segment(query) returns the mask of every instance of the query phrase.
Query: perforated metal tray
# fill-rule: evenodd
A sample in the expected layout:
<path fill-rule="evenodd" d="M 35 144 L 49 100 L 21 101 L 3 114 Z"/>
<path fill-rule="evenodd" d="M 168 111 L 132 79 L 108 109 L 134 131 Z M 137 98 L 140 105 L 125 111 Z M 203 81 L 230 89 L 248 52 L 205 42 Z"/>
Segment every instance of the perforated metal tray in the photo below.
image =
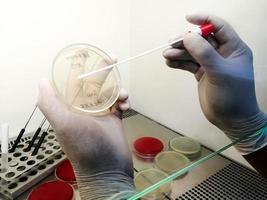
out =
<path fill-rule="evenodd" d="M 252 170 L 237 163 L 231 161 L 231 163 L 216 173 L 186 192 L 177 197 L 176 200 L 199 200 L 203 199 L 222 200 L 267 200 L 267 181 L 259 174 Z"/>
<path fill-rule="evenodd" d="M 39 150 L 37 155 L 31 156 L 33 148 L 28 152 L 25 151 L 32 134 L 29 134 L 23 137 L 22 138 L 15 152 L 13 153 L 9 153 L 9 160 L 8 164 L 9 166 L 8 171 L 0 173 L 0 191 L 1 195 L 0 198 L 12 199 L 16 197 L 31 187 L 39 181 L 48 175 L 53 171 L 57 164 L 66 158 L 61 149 L 56 139 L 55 134 L 52 129 L 48 131 L 48 134 L 45 139 Z M 9 145 L 11 148 L 14 140 L 11 140 Z"/>

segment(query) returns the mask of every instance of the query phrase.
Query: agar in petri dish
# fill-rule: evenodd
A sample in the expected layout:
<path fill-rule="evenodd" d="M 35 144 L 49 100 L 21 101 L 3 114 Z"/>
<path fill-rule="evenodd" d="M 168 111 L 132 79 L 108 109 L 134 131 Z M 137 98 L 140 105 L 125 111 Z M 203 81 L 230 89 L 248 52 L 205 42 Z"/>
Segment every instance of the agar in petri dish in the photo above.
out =
<path fill-rule="evenodd" d="M 168 174 L 158 169 L 152 168 L 148 169 L 146 169 L 139 172 L 138 172 L 134 178 L 134 181 L 137 192 L 140 192 L 152 185 L 169 176 L 168 175 Z M 150 199 L 157 200 L 165 199 L 165 196 L 170 194 L 171 192 L 171 190 L 170 183 L 166 183 L 155 190 L 144 196 L 140 199 L 148 200 L 152 200 Z"/>
<path fill-rule="evenodd" d="M 133 144 L 134 149 L 134 153 L 139 157 L 143 159 L 152 159 L 160 152 L 164 149 L 164 145 L 163 144 L 159 139 L 152 137 L 141 137 L 134 141 L 134 146 Z"/>
<path fill-rule="evenodd" d="M 155 158 L 155 164 L 157 168 L 165 172 L 170 175 L 171 174 L 180 170 L 187 166 L 190 162 L 188 158 L 182 154 L 178 153 L 174 151 L 166 151 L 158 154 Z"/>
<path fill-rule="evenodd" d="M 194 159 L 200 156 L 201 150 L 201 145 L 196 141 L 188 137 L 182 136 L 184 137 L 176 137 L 170 140 L 169 145 L 170 149 L 177 152 L 182 154 L 186 156 L 190 159 Z"/>
<path fill-rule="evenodd" d="M 43 184 L 34 189 L 29 195 L 27 199 L 28 200 L 49 200 L 73 200 L 74 198 L 74 191 L 72 187 L 72 186 L 67 183 L 60 181 L 51 181 Z"/>
<path fill-rule="evenodd" d="M 55 90 L 60 99 L 67 105 L 75 110 L 83 113 L 96 114 L 107 111 L 116 101 L 119 95 L 120 85 L 120 77 L 119 72 L 116 67 L 89 76 L 82 79 L 78 79 L 78 76 L 82 74 L 91 72 L 102 68 L 108 65 L 116 63 L 112 57 L 102 50 L 94 46 L 87 44 L 74 44 L 69 46 L 68 46 L 61 50 L 56 57 L 53 63 L 52 74 L 52 82 Z"/>
<path fill-rule="evenodd" d="M 74 173 L 73 168 L 69 160 L 67 159 L 63 161 L 57 166 L 57 167 L 55 171 L 55 175 L 57 178 L 58 179 L 62 181 L 67 182 L 71 184 L 76 183 L 76 178 Z"/>

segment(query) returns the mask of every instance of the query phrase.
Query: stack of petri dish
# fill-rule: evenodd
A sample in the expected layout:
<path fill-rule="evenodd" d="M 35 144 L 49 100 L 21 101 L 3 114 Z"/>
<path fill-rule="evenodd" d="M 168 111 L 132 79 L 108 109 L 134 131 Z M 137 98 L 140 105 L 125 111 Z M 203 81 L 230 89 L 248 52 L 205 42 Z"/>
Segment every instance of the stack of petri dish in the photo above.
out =
<path fill-rule="evenodd" d="M 152 169 L 146 169 L 141 171 L 137 173 L 134 179 L 134 181 L 136 188 L 137 192 L 140 192 L 152 185 L 169 176 L 165 173 L 164 172 L 154 168 L 150 168 Z M 171 192 L 171 188 L 170 183 L 167 183 L 154 190 L 148 194 L 142 197 L 141 199 L 146 200 L 161 200 L 165 199 L 165 196 L 170 194 Z"/>
<path fill-rule="evenodd" d="M 162 142 L 158 138 L 150 137 L 141 137 L 134 141 L 133 148 L 134 146 L 134 153 L 140 158 L 144 160 L 153 160 L 156 155 L 161 152 L 164 148 L 164 146 Z"/>
<path fill-rule="evenodd" d="M 135 183 L 137 191 L 141 191 L 159 181 L 159 177 L 163 178 L 177 172 L 181 172 L 177 175 L 176 180 L 184 177 L 187 173 L 187 171 L 180 171 L 190 164 L 190 159 L 194 159 L 201 155 L 201 146 L 198 142 L 188 137 L 181 136 L 173 138 L 169 142 L 169 150 L 164 152 L 164 146 L 163 142 L 159 139 L 154 137 L 142 137 L 135 140 L 133 144 L 133 151 L 137 157 L 143 160 L 148 161 L 154 161 L 154 167 L 141 171 L 135 175 Z M 164 194 L 170 193 L 171 189 L 169 191 L 167 185 L 166 188 L 156 190 L 141 199 L 164 199 Z"/>
<path fill-rule="evenodd" d="M 169 175 L 182 169 L 187 166 L 190 162 L 188 158 L 181 154 L 174 151 L 166 151 L 159 153 L 155 158 L 155 167 L 166 173 Z M 180 178 L 187 173 L 183 173 L 179 178 Z"/>
<path fill-rule="evenodd" d="M 33 190 L 30 194 L 28 198 L 28 200 L 48 200 L 46 199 L 53 200 L 53 199 L 60 200 L 72 200 L 79 199 L 79 195 L 77 189 L 78 189 L 75 175 L 73 169 L 72 165 L 68 159 L 67 159 L 63 161 L 57 166 L 57 167 L 55 171 L 55 177 L 58 179 L 53 181 L 47 182 L 39 186 Z"/>
<path fill-rule="evenodd" d="M 201 152 L 201 146 L 199 143 L 192 139 L 188 137 L 176 137 L 172 139 L 171 139 L 169 143 L 169 145 L 170 149 L 176 152 L 180 153 L 184 155 L 190 159 L 194 159 L 200 156 Z"/>

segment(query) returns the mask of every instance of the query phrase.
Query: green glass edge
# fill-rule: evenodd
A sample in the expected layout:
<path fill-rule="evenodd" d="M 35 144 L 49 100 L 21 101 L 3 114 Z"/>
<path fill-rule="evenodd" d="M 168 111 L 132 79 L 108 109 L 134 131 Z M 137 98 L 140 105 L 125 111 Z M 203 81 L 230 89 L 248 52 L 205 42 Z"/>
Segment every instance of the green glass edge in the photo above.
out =
<path fill-rule="evenodd" d="M 205 157 L 202 158 L 184 168 L 163 179 L 160 181 L 138 193 L 127 199 L 130 200 L 135 200 L 149 193 L 163 185 L 173 180 L 179 176 L 198 166 L 200 164 L 210 159 L 220 153 L 232 146 L 239 142 L 247 137 L 247 135 L 245 135 L 245 136 L 233 142 L 210 154 Z"/>

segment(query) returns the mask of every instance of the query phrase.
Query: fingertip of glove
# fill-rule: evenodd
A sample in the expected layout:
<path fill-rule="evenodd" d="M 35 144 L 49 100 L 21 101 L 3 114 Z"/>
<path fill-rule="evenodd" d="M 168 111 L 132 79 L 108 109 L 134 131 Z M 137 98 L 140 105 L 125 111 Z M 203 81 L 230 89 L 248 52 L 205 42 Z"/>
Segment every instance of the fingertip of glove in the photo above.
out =
<path fill-rule="evenodd" d="M 185 34 L 183 41 L 183 42 L 188 41 L 192 41 L 192 39 L 197 39 L 200 35 L 198 33 L 192 32 L 187 32 L 189 33 Z"/>
<path fill-rule="evenodd" d="M 126 89 L 125 88 L 121 88 L 119 94 L 119 100 L 123 101 L 124 100 L 128 98 L 128 93 Z"/>
<path fill-rule="evenodd" d="M 170 49 L 166 49 L 162 52 L 162 56 L 167 59 L 168 58 L 171 51 Z"/>
<path fill-rule="evenodd" d="M 120 110 L 125 111 L 127 111 L 130 107 L 130 105 L 128 101 L 124 103 L 119 103 Z"/>
<path fill-rule="evenodd" d="M 201 47 L 204 39 L 199 34 L 191 32 L 190 32 L 184 36 L 183 45 L 184 43 L 185 48 L 189 51 L 195 49 L 197 47 Z"/>
<path fill-rule="evenodd" d="M 191 16 L 195 13 L 189 13 L 191 12 L 185 14 L 185 19 L 190 22 Z"/>

